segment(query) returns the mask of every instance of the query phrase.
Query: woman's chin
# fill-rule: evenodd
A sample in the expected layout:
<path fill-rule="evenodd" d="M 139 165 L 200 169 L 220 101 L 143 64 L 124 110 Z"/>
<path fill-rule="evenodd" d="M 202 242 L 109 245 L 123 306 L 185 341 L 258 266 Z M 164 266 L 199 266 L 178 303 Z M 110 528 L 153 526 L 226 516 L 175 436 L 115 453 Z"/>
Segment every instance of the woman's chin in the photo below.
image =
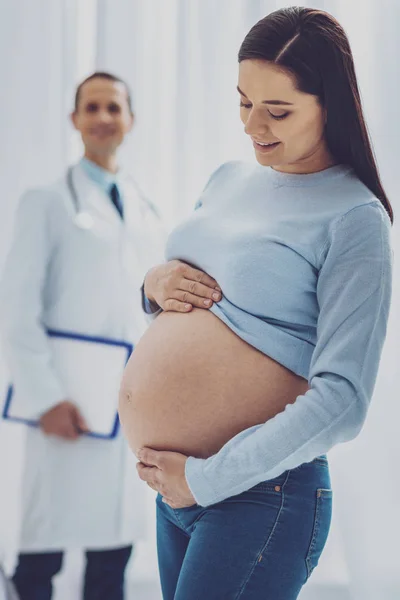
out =
<path fill-rule="evenodd" d="M 277 156 L 273 156 L 274 152 L 273 151 L 270 155 L 269 153 L 265 153 L 255 150 L 255 154 L 257 162 L 261 165 L 264 166 L 273 167 L 278 166 L 283 163 L 282 162 Z"/>

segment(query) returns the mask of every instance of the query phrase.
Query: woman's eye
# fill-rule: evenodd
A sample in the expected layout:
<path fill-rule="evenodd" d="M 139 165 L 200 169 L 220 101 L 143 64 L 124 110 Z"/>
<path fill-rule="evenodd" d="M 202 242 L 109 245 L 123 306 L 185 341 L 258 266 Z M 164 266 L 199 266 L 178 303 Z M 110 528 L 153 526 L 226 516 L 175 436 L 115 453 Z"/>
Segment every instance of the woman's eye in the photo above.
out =
<path fill-rule="evenodd" d="M 278 120 L 282 120 L 286 118 L 289 114 L 288 112 L 283 114 L 284 115 L 276 115 L 268 111 L 269 114 L 273 119 Z M 242 108 L 251 109 L 252 107 L 253 106 L 249 103 L 245 103 L 242 101 L 240 101 L 240 107 Z"/>
<path fill-rule="evenodd" d="M 275 115 L 269 111 L 268 111 L 271 117 L 277 120 L 281 120 L 287 117 L 289 114 L 288 112 L 283 114 L 284 115 Z"/>

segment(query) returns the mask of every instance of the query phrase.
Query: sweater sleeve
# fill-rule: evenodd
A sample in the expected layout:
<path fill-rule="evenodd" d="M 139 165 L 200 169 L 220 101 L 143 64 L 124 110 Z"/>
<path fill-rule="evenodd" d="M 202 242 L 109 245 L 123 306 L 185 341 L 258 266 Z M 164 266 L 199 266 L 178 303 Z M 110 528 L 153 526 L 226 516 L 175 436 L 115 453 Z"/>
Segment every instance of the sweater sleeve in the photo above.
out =
<path fill-rule="evenodd" d="M 16 214 L 14 232 L 9 252 L 6 261 L 2 278 L 0 292 L 1 337 L 5 360 L 15 387 L 26 408 L 26 417 L 36 419 L 52 407 L 66 398 L 66 393 L 53 367 L 51 352 L 42 318 L 43 299 L 49 263 L 54 246 L 50 232 L 49 209 L 55 197 L 45 190 L 32 190 L 22 196 Z"/>
<path fill-rule="evenodd" d="M 227 442 L 219 452 L 207 459 L 189 457 L 186 463 L 186 479 L 196 501 L 200 506 L 207 506 L 243 492 L 262 481 L 271 479 L 325 453 L 336 444 L 353 439 L 361 431 L 373 392 L 383 345 L 386 334 L 392 287 L 392 254 L 390 238 L 390 220 L 378 200 L 352 209 L 334 223 L 322 254 L 316 292 L 319 309 L 316 344 L 312 357 L 309 374 L 309 390 L 273 418 L 264 423 L 246 429 Z"/>
<path fill-rule="evenodd" d="M 150 301 L 145 294 L 144 289 L 144 282 L 141 287 L 141 297 L 142 309 L 145 314 L 146 319 L 148 323 L 151 323 L 163 310 L 159 305 Z"/>

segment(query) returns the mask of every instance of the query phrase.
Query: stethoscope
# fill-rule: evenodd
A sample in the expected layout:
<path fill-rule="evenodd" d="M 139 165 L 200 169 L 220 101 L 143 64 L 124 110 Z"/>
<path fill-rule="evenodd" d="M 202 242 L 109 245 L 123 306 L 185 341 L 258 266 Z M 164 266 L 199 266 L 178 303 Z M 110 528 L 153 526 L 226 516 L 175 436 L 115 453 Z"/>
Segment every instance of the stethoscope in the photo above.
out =
<path fill-rule="evenodd" d="M 73 169 L 74 168 L 70 167 L 67 172 L 66 179 L 69 192 L 74 205 L 75 214 L 74 218 L 74 222 L 77 227 L 84 230 L 89 230 L 93 227 L 94 223 L 94 219 L 90 213 L 82 209 L 81 205 L 75 185 L 73 179 Z"/>

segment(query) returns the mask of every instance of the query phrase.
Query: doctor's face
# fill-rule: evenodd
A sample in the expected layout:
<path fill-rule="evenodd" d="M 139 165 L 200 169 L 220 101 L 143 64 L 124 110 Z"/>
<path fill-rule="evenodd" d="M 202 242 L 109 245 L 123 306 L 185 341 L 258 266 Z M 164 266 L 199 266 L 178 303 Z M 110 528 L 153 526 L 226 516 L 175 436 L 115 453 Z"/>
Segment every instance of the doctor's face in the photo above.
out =
<path fill-rule="evenodd" d="M 101 78 L 96 78 L 85 83 L 80 91 L 77 109 L 71 116 L 74 126 L 80 133 L 87 153 L 96 155 L 109 156 L 114 154 L 123 141 L 125 136 L 132 128 L 133 118 L 128 101 L 127 91 L 123 83 L 116 82 Z"/>

